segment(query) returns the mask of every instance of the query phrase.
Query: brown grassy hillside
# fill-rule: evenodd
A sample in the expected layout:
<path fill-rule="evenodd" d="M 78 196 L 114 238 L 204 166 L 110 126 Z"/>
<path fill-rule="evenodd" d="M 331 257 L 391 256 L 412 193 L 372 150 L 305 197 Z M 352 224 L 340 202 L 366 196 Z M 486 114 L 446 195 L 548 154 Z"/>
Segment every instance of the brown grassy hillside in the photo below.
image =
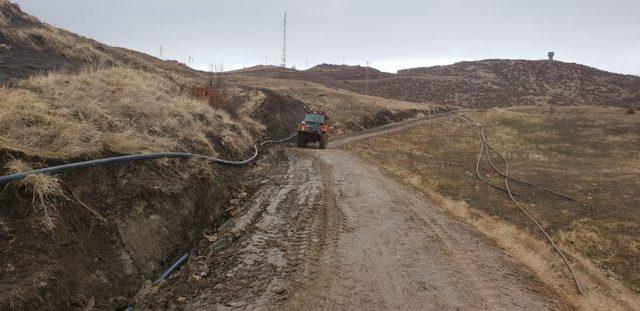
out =
<path fill-rule="evenodd" d="M 221 145 L 239 152 L 245 151 L 255 137 L 251 134 L 262 128 L 256 122 L 244 117 L 233 119 L 227 112 L 213 107 L 182 92 L 179 84 L 155 74 L 129 68 L 115 67 L 109 69 L 85 70 L 78 74 L 50 74 L 21 81 L 12 88 L 0 88 L 0 148 L 33 157 L 62 159 L 97 156 L 108 154 L 125 154 L 158 151 L 182 151 L 186 150 L 208 154 L 215 154 L 219 151 L 210 138 L 219 136 Z"/>
<path fill-rule="evenodd" d="M 396 79 L 385 81 L 385 85 L 377 84 L 374 88 L 376 94 L 385 95 L 396 94 L 407 99 L 420 100 L 427 98 L 442 102 L 471 107 L 481 107 L 544 104 L 569 105 L 628 106 L 640 104 L 640 77 L 612 73 L 579 64 L 542 60 L 537 61 L 521 60 L 485 60 L 474 62 L 462 62 L 447 66 L 441 66 L 403 70 L 399 71 Z M 408 86 L 402 86 L 406 82 Z"/>
<path fill-rule="evenodd" d="M 556 61 L 504 60 L 485 60 L 456 63 L 452 65 L 401 70 L 396 74 L 382 73 L 374 69 L 369 69 L 368 94 L 376 96 L 418 102 L 429 102 L 466 107 L 483 107 L 550 104 L 568 106 L 580 105 L 619 106 L 625 107 L 640 106 L 640 77 L 607 72 L 583 65 Z M 237 73 L 245 75 L 305 80 L 364 93 L 366 88 L 366 68 L 357 66 L 322 65 L 303 71 L 262 68 L 258 70 Z"/>

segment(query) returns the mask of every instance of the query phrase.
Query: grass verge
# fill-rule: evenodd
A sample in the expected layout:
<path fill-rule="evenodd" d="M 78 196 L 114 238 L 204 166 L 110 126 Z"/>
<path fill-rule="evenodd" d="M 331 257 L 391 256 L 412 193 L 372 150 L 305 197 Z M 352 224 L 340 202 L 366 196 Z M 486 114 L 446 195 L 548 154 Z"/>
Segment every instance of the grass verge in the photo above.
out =
<path fill-rule="evenodd" d="M 489 142 L 508 157 L 513 176 L 548 186 L 576 198 L 576 202 L 563 200 L 540 191 L 514 184 L 514 191 L 522 195 L 519 199 L 573 258 L 575 264 L 580 266 L 581 276 L 591 275 L 587 287 L 588 292 L 593 295 L 606 288 L 615 299 L 609 300 L 597 295 L 575 300 L 602 306 L 619 299 L 628 306 L 638 302 L 637 295 L 640 291 L 640 248 L 640 217 L 636 210 L 640 203 L 640 118 L 626 114 L 624 109 L 583 107 L 549 109 L 525 107 L 508 109 L 492 109 L 486 112 L 469 113 L 472 118 L 484 124 Z M 428 190 L 440 197 L 463 204 L 476 216 L 462 217 L 475 220 L 470 222 L 495 240 L 506 242 L 502 246 L 508 249 L 527 244 L 519 236 L 532 236 L 542 240 L 534 226 L 511 202 L 506 195 L 479 182 L 473 174 L 479 143 L 473 132 L 461 123 L 440 118 L 419 128 L 383 135 L 353 144 L 349 148 L 412 186 Z M 554 254 L 543 251 L 546 247 L 541 244 L 542 249 L 533 246 L 526 256 L 515 256 L 526 261 L 528 256 L 542 263 L 530 265 L 542 275 L 556 275 L 545 278 L 561 285 L 557 280 L 567 278 Z M 480 167 L 482 173 L 499 185 L 504 183 L 497 174 L 492 173 L 487 164 Z M 569 282 L 563 286 L 565 292 L 573 290 Z M 626 287 L 616 286 L 616 282 L 622 282 Z"/>

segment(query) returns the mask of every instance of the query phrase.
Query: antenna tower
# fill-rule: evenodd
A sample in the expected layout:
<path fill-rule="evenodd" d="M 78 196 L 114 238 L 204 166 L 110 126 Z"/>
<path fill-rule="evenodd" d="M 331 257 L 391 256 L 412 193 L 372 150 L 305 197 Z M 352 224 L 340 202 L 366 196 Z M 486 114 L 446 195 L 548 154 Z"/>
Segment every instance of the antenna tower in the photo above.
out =
<path fill-rule="evenodd" d="M 286 12 L 284 13 L 283 28 L 283 35 L 282 54 L 282 60 L 281 67 L 286 67 L 286 31 L 287 19 Z"/>

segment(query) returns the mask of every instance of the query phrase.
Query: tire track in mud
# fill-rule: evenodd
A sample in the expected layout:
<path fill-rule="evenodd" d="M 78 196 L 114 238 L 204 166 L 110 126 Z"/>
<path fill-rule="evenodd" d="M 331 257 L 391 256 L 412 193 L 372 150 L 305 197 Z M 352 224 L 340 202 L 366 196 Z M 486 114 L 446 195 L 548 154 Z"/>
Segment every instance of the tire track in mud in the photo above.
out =
<path fill-rule="evenodd" d="M 206 309 L 220 310 L 235 309 L 249 310 L 258 309 L 279 309 L 286 305 L 292 295 L 307 285 L 309 279 L 313 279 L 319 269 L 324 268 L 317 259 L 334 244 L 339 233 L 340 218 L 331 204 L 318 167 L 312 158 L 294 151 L 288 151 L 284 162 L 278 167 L 238 212 L 237 216 L 224 225 L 218 233 L 218 239 L 210 245 L 201 246 L 189 262 L 169 282 L 149 291 L 141 298 L 143 309 L 155 309 L 159 308 L 195 310 Z"/>
<path fill-rule="evenodd" d="M 314 164 L 325 173 L 320 174 L 322 183 L 321 201 L 316 204 L 316 217 L 312 226 L 312 235 L 313 247 L 307 259 L 307 264 L 309 268 L 296 283 L 299 287 L 293 294 L 291 299 L 280 307 L 286 309 L 305 310 L 316 309 L 326 304 L 324 298 L 318 294 L 318 290 L 325 291 L 330 289 L 332 279 L 338 270 L 336 256 L 336 252 L 340 235 L 345 231 L 345 217 L 336 206 L 336 196 L 331 185 L 329 170 L 325 163 L 314 159 Z"/>

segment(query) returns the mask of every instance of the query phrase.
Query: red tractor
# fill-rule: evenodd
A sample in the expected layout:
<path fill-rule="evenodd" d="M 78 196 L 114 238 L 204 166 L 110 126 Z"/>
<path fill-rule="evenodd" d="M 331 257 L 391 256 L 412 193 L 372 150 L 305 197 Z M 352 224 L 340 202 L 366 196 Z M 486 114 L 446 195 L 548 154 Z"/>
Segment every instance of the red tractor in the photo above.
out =
<path fill-rule="evenodd" d="M 305 113 L 304 120 L 299 124 L 297 139 L 298 147 L 305 147 L 309 143 L 319 142 L 319 149 L 326 149 L 328 142 L 328 129 L 329 129 L 327 121 L 329 120 L 328 116 L 323 112 L 313 111 L 308 111 Z"/>

